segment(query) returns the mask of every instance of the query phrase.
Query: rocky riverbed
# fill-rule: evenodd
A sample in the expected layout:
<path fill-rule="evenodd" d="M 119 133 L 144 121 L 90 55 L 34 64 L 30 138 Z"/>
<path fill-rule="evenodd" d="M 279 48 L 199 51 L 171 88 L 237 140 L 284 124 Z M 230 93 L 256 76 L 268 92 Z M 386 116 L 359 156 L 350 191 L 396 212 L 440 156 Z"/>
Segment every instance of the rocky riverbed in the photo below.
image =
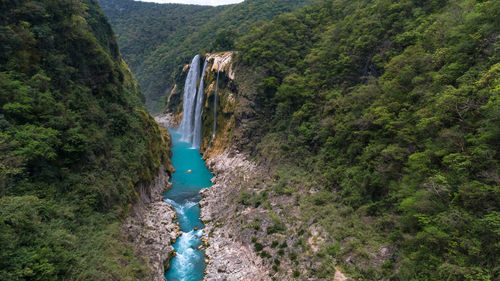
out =
<path fill-rule="evenodd" d="M 252 250 L 251 245 L 239 239 L 240 237 L 234 234 L 233 224 L 224 222 L 233 218 L 235 213 L 234 206 L 228 198 L 234 197 L 239 191 L 237 187 L 239 184 L 245 181 L 256 167 L 251 162 L 247 161 L 244 155 L 232 152 L 227 150 L 223 153 L 213 158 L 207 159 L 207 165 L 216 176 L 211 180 L 214 184 L 211 188 L 202 190 L 201 194 L 204 198 L 200 201 L 201 211 L 201 219 L 205 224 L 205 230 L 203 235 L 203 239 L 207 246 L 205 251 L 207 259 L 206 275 L 205 280 L 272 280 L 269 276 L 269 272 L 263 264 L 262 259 Z"/>
<path fill-rule="evenodd" d="M 165 268 L 168 264 L 169 259 L 174 252 L 172 245 L 180 233 L 178 225 L 173 221 L 176 216 L 172 206 L 163 201 L 162 195 L 165 190 L 170 188 L 169 177 L 163 166 L 160 167 L 158 175 L 150 185 L 141 185 L 138 187 L 139 199 L 134 205 L 129 216 L 122 225 L 122 232 L 128 241 L 134 243 L 135 247 L 135 253 L 145 260 L 149 269 L 148 280 L 153 281 L 165 281 L 164 273 Z"/>
<path fill-rule="evenodd" d="M 204 249 L 206 257 L 206 274 L 204 280 L 225 280 L 229 281 L 250 280 L 318 280 L 308 274 L 309 269 L 314 269 L 316 265 L 309 257 L 319 250 L 316 244 L 322 242 L 321 236 L 322 230 L 310 225 L 311 236 L 306 240 L 311 249 L 308 253 L 301 253 L 295 246 L 301 237 L 297 233 L 297 227 L 288 221 L 289 216 L 299 218 L 299 210 L 288 196 L 269 195 L 275 180 L 269 177 L 270 172 L 248 160 L 248 156 L 232 148 L 225 149 L 223 144 L 205 151 L 206 164 L 215 176 L 212 180 L 213 186 L 200 192 L 204 198 L 200 201 L 201 213 L 201 219 L 205 225 L 203 235 Z M 157 122 L 166 127 L 176 127 L 178 121 L 173 114 L 164 114 L 154 117 Z M 285 228 L 290 232 L 269 234 L 269 229 L 276 225 L 274 221 L 278 216 L 283 221 Z M 339 281 L 352 280 L 344 275 L 337 267 L 335 275 L 321 280 L 332 280 Z M 298 257 L 295 262 L 289 259 L 294 255 Z M 272 246 L 279 241 L 280 247 Z M 252 197 L 245 200 L 244 195 Z M 296 276 L 297 271 L 301 276 Z"/>
<path fill-rule="evenodd" d="M 156 115 L 154 118 L 157 123 L 166 128 L 175 128 L 178 126 L 179 120 L 176 120 L 175 116 L 171 113 L 166 113 L 164 114 Z"/>
<path fill-rule="evenodd" d="M 289 252 L 298 241 L 295 232 L 281 234 L 277 233 L 270 235 L 267 229 L 273 225 L 270 208 L 257 207 L 254 203 L 244 202 L 243 193 L 263 194 L 269 189 L 269 185 L 273 181 L 261 167 L 248 160 L 247 156 L 232 149 L 226 149 L 222 154 L 206 159 L 207 165 L 214 175 L 212 188 L 201 190 L 203 198 L 200 202 L 201 210 L 201 218 L 205 225 L 203 237 L 206 247 L 205 251 L 207 259 L 206 275 L 205 280 L 318 280 L 311 277 L 302 272 L 300 277 L 294 276 L 298 266 L 287 258 L 282 257 L 279 252 L 283 246 L 273 248 L 269 244 L 273 241 L 280 241 L 279 245 L 285 245 L 284 252 Z M 295 212 L 290 203 L 280 198 L 275 198 L 269 202 L 276 211 L 278 202 L 287 206 L 288 212 Z M 337 267 L 335 275 L 322 280 L 330 280 L 341 281 L 350 280 Z M 308 263 L 299 258 L 301 267 Z M 292 225 L 287 224 L 286 229 L 293 229 Z M 275 211 L 279 215 L 284 215 L 280 212 Z"/>

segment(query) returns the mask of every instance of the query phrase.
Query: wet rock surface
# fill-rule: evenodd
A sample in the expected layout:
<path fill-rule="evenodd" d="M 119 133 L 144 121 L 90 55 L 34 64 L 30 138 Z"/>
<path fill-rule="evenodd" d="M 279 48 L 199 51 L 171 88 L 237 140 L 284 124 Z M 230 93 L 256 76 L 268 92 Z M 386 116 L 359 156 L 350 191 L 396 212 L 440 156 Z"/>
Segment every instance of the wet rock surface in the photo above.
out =
<path fill-rule="evenodd" d="M 163 192 L 170 187 L 169 178 L 162 165 L 159 170 L 159 174 L 150 185 L 141 185 L 138 187 L 139 199 L 132 208 L 131 213 L 126 219 L 122 225 L 121 229 L 127 240 L 135 244 L 135 254 L 143 258 L 149 269 L 148 280 L 153 281 L 165 281 L 164 268 L 168 263 L 169 257 L 173 254 L 174 250 L 171 245 L 175 240 L 180 232 L 178 225 L 173 221 L 176 215 L 172 206 L 163 201 Z"/>

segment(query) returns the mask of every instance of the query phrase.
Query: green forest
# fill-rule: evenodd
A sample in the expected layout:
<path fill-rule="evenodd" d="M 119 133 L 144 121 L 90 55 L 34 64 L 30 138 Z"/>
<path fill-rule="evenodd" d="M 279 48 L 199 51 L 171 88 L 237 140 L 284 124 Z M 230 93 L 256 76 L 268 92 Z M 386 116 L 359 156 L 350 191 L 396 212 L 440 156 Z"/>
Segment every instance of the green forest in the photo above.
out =
<path fill-rule="evenodd" d="M 249 26 L 257 21 L 268 20 L 272 19 L 275 15 L 291 11 L 310 1 L 308 0 L 258 0 L 246 1 L 239 4 L 214 7 L 208 6 L 145 3 L 132 0 L 99 0 L 117 35 L 119 44 L 124 57 L 136 77 L 145 96 L 145 104 L 149 111 L 153 113 L 163 112 L 166 97 L 173 87 L 176 78 L 184 66 L 190 62 L 195 53 L 201 53 L 228 50 L 234 48 L 235 39 L 246 33 Z"/>
<path fill-rule="evenodd" d="M 344 245 L 340 250 L 336 244 L 318 255 L 325 266 L 315 274 L 319 277 L 334 271 L 327 256 L 335 258 L 352 274 L 364 280 L 498 280 L 500 274 L 500 65 L 500 1 L 443 1 L 341 0 L 337 1 L 321 1 L 292 13 L 280 15 L 271 21 L 253 26 L 248 34 L 236 41 L 238 63 L 255 77 L 257 88 L 254 98 L 255 117 L 243 138 L 251 139 L 246 147 L 261 163 L 276 168 L 275 178 L 282 184 L 275 185 L 274 192 L 296 197 L 304 213 L 304 224 L 312 218 L 322 224 L 332 239 Z M 388 243 L 397 248 L 394 257 L 377 269 L 363 269 L 345 262 L 346 258 L 357 254 L 363 259 L 363 248 Z M 311 197 L 300 196 L 303 186 L 320 190 Z M 341 240 L 354 237 L 355 241 Z"/>
<path fill-rule="evenodd" d="M 141 102 L 141 94 L 133 77 L 122 59 L 110 25 L 95 1 L 45 0 L 40 1 L 23 0 L 19 1 L 1 1 L 0 6 L 0 261 L 0 280 L 136 280 L 146 278 L 146 270 L 142 260 L 135 256 L 132 245 L 121 237 L 118 225 L 138 196 L 134 188 L 138 183 L 149 183 L 156 175 L 161 164 L 169 164 L 168 136 L 147 112 Z"/>
<path fill-rule="evenodd" d="M 242 96 L 247 103 L 235 104 L 235 136 L 230 145 L 249 156 L 269 176 L 255 179 L 255 185 L 243 187 L 233 202 L 238 210 L 263 210 L 269 216 L 240 227 L 253 230 L 250 247 L 270 266 L 270 274 L 282 271 L 297 280 L 330 280 L 338 269 L 354 280 L 500 280 L 500 0 L 248 0 L 239 4 L 215 7 L 190 5 L 145 3 L 131 0 L 0 0 L 0 280 L 148 280 L 146 261 L 134 254 L 134 247 L 120 231 L 120 225 L 138 198 L 137 185 L 151 183 L 160 167 L 170 167 L 170 135 L 149 116 L 164 111 L 166 97 L 194 55 L 233 50 L 234 82 L 221 77 L 221 92 Z M 310 252 L 311 225 L 319 225 L 326 235 L 320 249 Z M 382 248 L 388 255 L 382 262 L 377 256 Z M 272 222 L 266 229 L 260 227 L 265 218 Z M 295 267 L 289 271 L 284 268 L 285 260 Z M 265 186 L 264 192 L 256 192 L 256 186 Z M 282 236 L 296 242 L 288 245 Z M 287 210 L 298 208 L 299 215 Z"/>

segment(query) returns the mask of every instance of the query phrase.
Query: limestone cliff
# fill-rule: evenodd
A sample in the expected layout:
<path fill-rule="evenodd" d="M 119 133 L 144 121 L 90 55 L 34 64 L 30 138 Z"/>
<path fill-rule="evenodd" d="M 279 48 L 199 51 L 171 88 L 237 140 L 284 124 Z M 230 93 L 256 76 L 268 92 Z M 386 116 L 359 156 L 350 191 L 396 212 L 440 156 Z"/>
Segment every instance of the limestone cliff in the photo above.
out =
<path fill-rule="evenodd" d="M 223 52 L 204 55 L 207 62 L 205 77 L 204 102 L 202 119 L 203 125 L 203 137 L 201 149 L 208 166 L 214 175 L 214 185 L 210 188 L 202 191 L 201 218 L 205 225 L 204 239 L 206 247 L 207 267 L 205 280 L 306 280 L 312 271 L 317 270 L 321 264 L 311 261 L 310 256 L 318 255 L 317 245 L 325 244 L 324 231 L 316 223 L 307 229 L 311 234 L 304 243 L 311 249 L 300 257 L 294 247 L 302 242 L 299 227 L 300 208 L 292 197 L 281 194 L 275 196 L 271 191 L 277 180 L 272 177 L 272 168 L 264 162 L 255 163 L 248 160 L 255 147 L 252 140 L 260 137 L 260 129 L 256 120 L 257 112 L 262 111 L 255 103 L 257 90 L 256 75 L 252 70 L 246 69 L 233 60 L 234 52 Z M 167 109 L 171 117 L 165 119 L 181 121 L 182 117 L 182 105 L 172 103 L 183 101 L 171 95 Z M 217 124 L 215 138 L 212 139 L 214 116 L 214 102 L 218 68 L 220 68 L 217 101 Z M 314 280 L 350 280 L 337 269 L 335 275 L 327 276 L 323 279 L 309 279 Z M 186 65 L 181 76 L 185 76 L 190 66 Z M 177 86 L 176 95 L 180 95 L 181 89 Z"/>
<path fill-rule="evenodd" d="M 207 66 L 205 94 L 206 94 L 203 119 L 203 140 L 201 145 L 201 149 L 204 153 L 205 158 L 221 154 L 225 148 L 231 144 L 233 140 L 235 124 L 235 117 L 234 113 L 237 103 L 237 89 L 234 80 L 234 73 L 232 61 L 233 57 L 233 52 L 225 52 L 223 53 L 206 54 L 206 59 L 208 63 Z M 217 70 L 219 70 L 219 78 L 217 102 L 217 125 L 214 139 L 212 139 L 212 135 L 214 119 L 214 104 L 217 75 Z"/>
<path fill-rule="evenodd" d="M 220 52 L 222 53 L 205 54 L 204 59 L 208 62 L 205 75 L 204 103 L 202 119 L 203 127 L 203 138 L 201 146 L 201 151 L 207 157 L 218 155 L 222 153 L 233 141 L 236 118 L 235 112 L 238 102 L 238 88 L 235 82 L 235 68 L 233 64 L 234 52 Z M 174 124 L 178 124 L 182 118 L 182 102 L 183 86 L 190 65 L 185 65 L 182 72 L 177 76 L 175 85 L 167 97 L 166 112 L 173 114 Z M 217 124 L 215 137 L 212 141 L 212 137 L 214 118 L 214 103 L 216 86 L 217 74 L 219 68 L 219 78 L 217 104 L 217 115 L 216 113 Z"/>

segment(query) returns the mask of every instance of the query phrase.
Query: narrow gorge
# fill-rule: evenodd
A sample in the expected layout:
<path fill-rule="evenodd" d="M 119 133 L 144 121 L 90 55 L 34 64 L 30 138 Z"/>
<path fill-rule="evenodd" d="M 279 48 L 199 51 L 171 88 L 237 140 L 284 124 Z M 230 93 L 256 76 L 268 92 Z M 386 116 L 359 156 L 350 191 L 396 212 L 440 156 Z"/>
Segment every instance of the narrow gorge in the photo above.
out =
<path fill-rule="evenodd" d="M 172 177 L 173 188 L 165 193 L 165 201 L 173 206 L 177 212 L 182 234 L 174 245 L 176 253 L 171 260 L 166 275 L 167 280 L 272 280 L 271 277 L 286 280 L 291 278 L 293 264 L 282 264 L 282 268 L 290 268 L 280 274 L 273 272 L 269 258 L 261 255 L 255 250 L 255 236 L 263 235 L 247 225 L 255 225 L 252 221 L 261 219 L 264 227 L 268 226 L 269 211 L 261 208 L 251 208 L 241 211 L 235 201 L 239 199 L 246 186 L 259 186 L 256 190 L 265 188 L 271 179 L 263 168 L 248 160 L 248 154 L 239 151 L 233 142 L 236 122 L 241 125 L 238 129 L 245 128 L 245 119 L 252 116 L 250 111 L 247 97 L 238 94 L 235 79 L 235 70 L 232 62 L 233 52 L 222 52 L 202 56 L 196 55 L 189 65 L 185 65 L 177 83 L 184 83 L 184 87 L 176 85 L 168 98 L 170 102 L 179 99 L 182 103 L 166 105 L 175 109 L 166 114 L 157 116 L 156 120 L 162 125 L 170 128 L 172 139 L 172 164 L 176 170 Z M 238 108 L 243 112 L 235 112 L 237 103 L 245 105 Z M 174 95 L 182 95 L 177 89 L 183 89 L 182 98 L 178 99 Z M 236 134 L 243 134 L 237 129 Z M 339 271 L 336 275 L 343 276 Z"/>
<path fill-rule="evenodd" d="M 159 3 L 163 0 L 70 0 L 7 0 L 0 3 L 0 281 L 51 280 L 238 281 L 304 281 L 405 280 L 500 281 L 500 0 L 244 0 L 228 5 L 216 5 L 229 0 L 171 0 L 215 4 L 211 6 Z"/>
<path fill-rule="evenodd" d="M 198 203 L 201 199 L 199 192 L 202 188 L 209 188 L 211 184 L 210 180 L 213 176 L 206 167 L 198 149 L 191 148 L 194 144 L 182 141 L 183 135 L 175 130 L 171 129 L 172 140 L 172 163 L 176 171 L 172 176 L 172 188 L 164 194 L 167 203 L 171 204 L 177 214 L 177 221 L 180 226 L 181 234 L 173 245 L 176 253 L 174 257 L 170 260 L 170 265 L 164 276 L 169 280 L 199 281 L 203 279 L 205 267 L 204 253 L 202 250 L 203 245 L 201 239 L 203 231 L 203 224 L 200 219 L 200 209 Z"/>
<path fill-rule="evenodd" d="M 262 260 L 249 245 L 237 240 L 237 234 L 232 240 L 233 233 L 220 224 L 219 220 L 227 216 L 229 211 L 233 209 L 226 205 L 225 194 L 230 198 L 240 189 L 234 188 L 234 183 L 254 176 L 255 165 L 249 162 L 244 154 L 235 154 L 234 148 L 225 147 L 230 143 L 221 140 L 230 139 L 234 124 L 232 108 L 234 108 L 234 93 L 228 89 L 227 82 L 233 83 L 231 66 L 232 52 L 209 54 L 203 57 L 196 55 L 192 60 L 191 64 L 184 67 L 185 75 L 185 82 L 182 99 L 183 103 L 178 105 L 178 114 L 169 113 L 155 117 L 158 123 L 169 128 L 172 138 L 172 155 L 171 160 L 175 171 L 172 175 L 171 189 L 164 193 L 165 202 L 173 206 L 182 233 L 173 245 L 175 252 L 171 258 L 165 274 L 166 280 L 184 280 L 188 281 L 207 280 L 270 280 L 268 271 L 263 264 Z M 220 74 L 222 70 L 225 82 L 221 94 L 218 100 Z M 202 158 L 202 151 L 207 160 L 208 166 Z M 217 124 L 218 117 L 222 127 L 218 129 Z M 217 106 L 223 108 L 217 112 Z M 203 88 L 207 81 L 207 89 Z"/>
<path fill-rule="evenodd" d="M 172 156 L 171 161 L 175 171 L 171 178 L 172 188 L 164 193 L 165 201 L 174 207 L 177 217 L 176 222 L 180 225 L 181 234 L 173 245 L 175 251 L 165 274 L 166 280 L 198 281 L 204 279 L 205 273 L 206 261 L 203 248 L 208 244 L 202 242 L 204 224 L 200 219 L 200 207 L 199 202 L 202 198 L 199 190 L 209 188 L 212 184 L 210 180 L 213 176 L 207 168 L 199 149 L 202 139 L 202 114 L 205 100 L 204 87 L 204 80 L 207 64 L 207 59 L 202 65 L 200 78 L 200 56 L 196 55 L 191 62 L 184 86 L 182 119 L 178 128 L 172 123 L 171 116 L 160 116 L 156 119 L 162 125 L 168 126 L 172 137 Z"/>

